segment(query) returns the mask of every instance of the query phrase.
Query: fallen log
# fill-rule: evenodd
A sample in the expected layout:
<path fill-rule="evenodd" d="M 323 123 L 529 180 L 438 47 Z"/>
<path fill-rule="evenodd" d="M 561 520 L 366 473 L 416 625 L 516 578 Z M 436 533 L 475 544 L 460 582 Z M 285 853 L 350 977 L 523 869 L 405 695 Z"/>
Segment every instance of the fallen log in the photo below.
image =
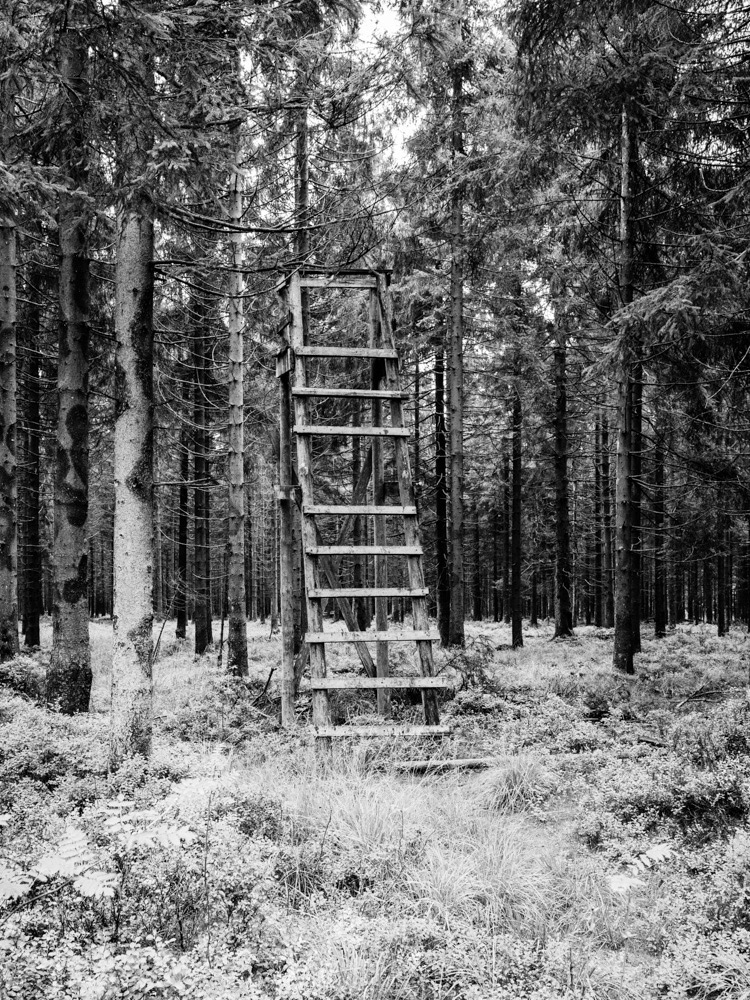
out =
<path fill-rule="evenodd" d="M 418 760 L 394 762 L 393 769 L 398 772 L 421 773 L 433 773 L 455 769 L 481 769 L 493 766 L 498 762 L 496 758 L 457 758 L 453 759 Z"/>

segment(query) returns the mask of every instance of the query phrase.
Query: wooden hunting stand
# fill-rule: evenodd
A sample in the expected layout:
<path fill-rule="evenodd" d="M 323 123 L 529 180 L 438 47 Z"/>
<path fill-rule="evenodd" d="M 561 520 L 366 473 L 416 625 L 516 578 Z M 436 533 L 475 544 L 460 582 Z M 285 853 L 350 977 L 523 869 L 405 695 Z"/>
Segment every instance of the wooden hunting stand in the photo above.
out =
<path fill-rule="evenodd" d="M 408 452 L 409 431 L 404 422 L 403 405 L 408 394 L 400 390 L 398 354 L 394 345 L 386 273 L 367 270 L 326 271 L 304 267 L 287 276 L 280 289 L 287 314 L 280 330 L 285 341 L 277 357 L 277 376 L 280 382 L 280 463 L 282 671 L 282 722 L 286 726 L 294 725 L 294 669 L 293 504 L 300 503 L 308 633 L 305 638 L 310 660 L 313 723 L 319 747 L 330 748 L 332 736 L 440 736 L 451 730 L 439 724 L 437 689 L 452 687 L 448 681 L 435 677 L 420 537 Z M 344 290 L 367 295 L 368 346 L 316 345 L 308 332 L 302 297 L 314 289 Z M 378 713 L 389 715 L 391 689 L 422 689 L 425 726 L 332 726 L 329 691 L 367 688 L 376 690 Z M 314 437 L 372 439 L 357 481 L 352 487 L 351 502 L 344 505 L 315 502 Z M 330 418 L 331 408 L 349 400 L 367 400 L 370 405 L 370 424 L 319 423 L 310 418 L 316 404 Z M 353 643 L 366 675 L 327 675 L 326 644 Z M 390 642 L 415 643 L 421 677 L 390 676 L 388 648 Z M 344 557 L 372 561 L 372 587 L 341 586 L 338 572 Z M 341 359 L 369 359 L 369 388 L 343 387 L 346 373 L 340 366 Z M 413 627 L 388 630 L 388 598 L 411 599 Z M 386 503 L 384 439 L 393 440 L 397 503 Z M 375 630 L 359 631 L 350 599 L 374 599 Z M 324 630 L 324 612 L 327 601 L 334 599 L 348 632 Z M 372 519 L 371 544 L 347 544 L 357 518 Z M 404 560 L 408 588 L 388 586 L 388 560 Z M 400 544 L 390 544 L 387 527 L 400 520 Z M 296 443 L 298 488 L 293 481 L 292 438 Z M 315 371 L 315 359 L 326 359 L 322 374 Z M 337 384 L 313 384 L 334 377 Z M 390 413 L 390 425 L 384 424 L 385 409 Z M 368 644 L 375 644 L 374 663 Z M 294 423 L 289 418 L 293 403 Z"/>

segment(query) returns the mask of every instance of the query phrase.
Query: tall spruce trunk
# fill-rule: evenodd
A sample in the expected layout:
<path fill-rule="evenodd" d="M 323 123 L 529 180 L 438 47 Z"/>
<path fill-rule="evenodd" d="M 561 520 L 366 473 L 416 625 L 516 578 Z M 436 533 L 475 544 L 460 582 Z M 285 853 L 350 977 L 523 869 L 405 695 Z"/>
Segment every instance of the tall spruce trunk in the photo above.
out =
<path fill-rule="evenodd" d="M 178 491 L 177 532 L 177 575 L 175 595 L 176 638 L 186 639 L 187 627 L 188 549 L 188 486 L 190 462 L 189 433 L 184 427 L 180 435 L 180 479 Z M 184 381 L 187 385 L 187 373 L 183 373 Z"/>
<path fill-rule="evenodd" d="M 209 457 L 208 406 L 207 400 L 208 372 L 210 362 L 208 342 L 208 312 L 202 301 L 197 313 L 205 321 L 197 328 L 193 337 L 192 356 L 194 378 L 193 413 L 194 437 L 194 493 L 193 498 L 194 528 L 193 589 L 194 595 L 195 651 L 197 655 L 203 654 L 212 642 L 210 526 Z M 205 293 L 202 289 L 199 293 L 202 299 Z"/>
<path fill-rule="evenodd" d="M 616 554 L 615 589 L 615 626 L 613 664 L 616 669 L 628 674 L 634 673 L 633 584 L 633 486 L 632 447 L 634 392 L 633 367 L 633 351 L 629 335 L 621 345 L 621 366 L 618 378 L 618 438 L 616 468 L 615 544 Z M 620 234 L 620 295 L 624 305 L 631 303 L 633 298 L 633 243 L 631 215 L 632 211 L 632 160 L 633 140 L 629 109 L 625 104 L 622 111 L 621 148 Z"/>
<path fill-rule="evenodd" d="M 642 580 L 642 548 L 641 501 L 642 453 L 643 435 L 642 431 L 643 413 L 643 367 L 640 355 L 640 345 L 634 344 L 636 355 L 633 362 L 632 384 L 631 433 L 631 471 L 632 543 L 631 572 L 631 598 L 632 602 L 631 623 L 633 653 L 641 652 Z"/>
<path fill-rule="evenodd" d="M 228 666 L 236 676 L 248 676 L 248 664 L 246 615 L 245 550 L 244 413 L 244 388 L 243 339 L 244 326 L 242 256 L 243 243 L 241 232 L 232 233 L 232 270 L 229 277 L 228 354 L 229 358 L 228 417 L 228 464 L 229 478 L 228 501 L 228 564 L 227 587 L 228 619 Z M 243 209 L 243 184 L 238 152 L 238 162 L 232 176 L 230 219 L 237 227 L 241 226 Z"/>
<path fill-rule="evenodd" d="M 153 389 L 153 307 L 154 285 L 153 266 L 154 230 L 149 200 L 143 195 L 123 210 L 118 221 L 115 327 L 116 337 L 116 381 L 117 389 L 114 452 L 115 516 L 114 533 L 114 638 L 110 750 L 110 763 L 115 767 L 128 757 L 150 755 L 152 732 L 153 576 L 154 553 L 153 534 L 154 495 L 153 472 L 154 394 Z"/>
<path fill-rule="evenodd" d="M 654 582 L 654 631 L 657 638 L 666 637 L 667 627 L 667 588 L 666 565 L 665 510 L 665 477 L 664 473 L 665 455 L 662 419 L 657 409 L 656 423 L 656 438 L 654 456 L 654 495 L 652 507 L 653 513 Z"/>
<path fill-rule="evenodd" d="M 0 422 L 0 569 L 0 663 L 13 658 L 19 650 L 17 581 L 18 563 L 18 474 L 16 454 L 17 362 L 17 238 L 15 208 L 3 199 L 0 209 Z M 16 94 L 19 86 L 8 66 L 14 45 L 13 9 L 4 12 L 11 27 L 10 33 L 6 32 L 0 52 L 0 146 L 4 158 L 12 159 L 16 127 Z"/>
<path fill-rule="evenodd" d="M 603 532 L 603 623 L 606 628 L 611 628 L 614 624 L 614 585 L 613 576 L 614 568 L 611 507 L 610 459 L 609 452 L 609 423 L 607 415 L 604 411 L 601 416 L 600 428 L 601 438 L 601 452 L 600 450 Z"/>
<path fill-rule="evenodd" d="M 555 414 L 555 499 L 556 521 L 555 548 L 555 638 L 566 638 L 573 635 L 573 618 L 571 598 L 571 564 L 568 465 L 567 382 L 566 358 L 567 352 L 566 336 L 563 325 L 560 321 L 557 326 L 554 360 L 556 405 Z"/>
<path fill-rule="evenodd" d="M 17 533 L 16 382 L 16 232 L 14 219 L 7 215 L 0 219 L 0 422 L 0 543 L 0 663 L 13 658 L 19 651 L 17 595 Z"/>
<path fill-rule="evenodd" d="M 450 612 L 449 645 L 462 647 L 465 643 L 464 542 L 464 434 L 463 284 L 464 278 L 463 184 L 456 174 L 461 168 L 459 159 L 463 152 L 463 63 L 452 68 L 452 143 L 453 189 L 451 204 L 451 272 L 450 287 L 451 303 L 449 379 L 450 419 L 450 553 Z M 462 37 L 460 19 L 458 25 L 458 38 Z"/>
<path fill-rule="evenodd" d="M 29 307 L 28 317 L 29 323 L 25 338 L 26 358 L 24 366 L 25 380 L 25 400 L 26 428 L 23 476 L 24 509 L 23 582 L 24 604 L 24 641 L 27 648 L 40 646 L 40 619 L 42 599 L 42 553 L 40 541 L 40 369 L 37 353 L 40 345 L 41 323 L 41 309 L 38 302 L 34 300 Z M 30 293 L 33 298 L 42 281 L 41 271 L 35 270 Z"/>
<path fill-rule="evenodd" d="M 437 607 L 437 622 L 441 643 L 444 647 L 449 645 L 450 611 L 451 592 L 448 568 L 448 498 L 446 452 L 446 438 L 444 392 L 444 353 L 441 345 L 435 350 L 435 462 L 436 484 L 436 557 L 437 583 L 436 587 Z"/>
<path fill-rule="evenodd" d="M 603 627 L 603 555 L 602 532 L 602 491 L 600 458 L 601 446 L 601 430 L 598 409 L 595 418 L 594 445 L 594 526 L 595 530 L 594 539 L 594 623 L 597 628 Z"/>
<path fill-rule="evenodd" d="M 474 505 L 474 550 L 473 554 L 474 558 L 473 587 L 473 617 L 474 621 L 481 621 L 483 616 L 482 613 L 482 568 L 481 557 L 480 518 L 478 504 Z"/>
<path fill-rule="evenodd" d="M 60 198 L 59 221 L 60 266 L 59 275 L 59 352 L 58 357 L 56 458 L 54 480 L 54 560 L 53 646 L 46 681 L 46 696 L 66 713 L 87 711 L 92 681 L 89 644 L 88 579 L 88 507 L 89 437 L 88 388 L 89 372 L 89 266 L 87 242 L 88 212 L 80 195 L 64 193 Z M 88 51 L 71 10 L 68 25 L 60 37 L 60 71 L 63 95 L 63 164 L 73 190 L 86 187 L 86 158 L 85 111 L 88 98 Z"/>
<path fill-rule="evenodd" d="M 507 442 L 503 443 L 503 517 L 502 526 L 503 568 L 503 622 L 510 625 L 512 616 L 511 579 L 511 518 L 510 457 Z"/>
<path fill-rule="evenodd" d="M 522 622 L 522 550 L 521 525 L 522 501 L 522 409 L 520 393 L 517 386 L 514 391 L 512 422 L 512 467 L 513 475 L 512 498 L 512 531 L 511 554 L 512 569 L 511 590 L 511 612 L 512 644 L 513 648 L 523 647 Z"/>

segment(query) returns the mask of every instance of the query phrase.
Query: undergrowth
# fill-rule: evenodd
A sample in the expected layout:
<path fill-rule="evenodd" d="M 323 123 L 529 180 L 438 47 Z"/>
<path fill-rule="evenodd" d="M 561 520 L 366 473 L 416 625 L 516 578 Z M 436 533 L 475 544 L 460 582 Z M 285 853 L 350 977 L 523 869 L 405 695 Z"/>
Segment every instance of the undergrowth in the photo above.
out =
<path fill-rule="evenodd" d="M 699 628 L 645 643 L 635 680 L 612 676 L 607 636 L 581 628 L 573 642 L 550 642 L 544 627 L 530 632 L 525 649 L 511 652 L 504 627 L 489 625 L 474 633 L 465 651 L 437 654 L 438 667 L 457 680 L 458 694 L 441 709 L 454 735 L 428 751 L 419 740 L 356 742 L 337 746 L 327 768 L 317 765 L 310 736 L 278 731 L 274 684 L 266 685 L 278 640 L 258 634 L 252 683 L 227 679 L 214 660 L 194 661 L 181 643 L 165 643 L 156 666 L 158 732 L 151 761 L 131 760 L 114 775 L 106 771 L 106 715 L 67 719 L 38 705 L 41 652 L 6 668 L 0 702 L 0 998 L 251 998 L 258 1000 L 543 1000 L 559 997 L 616 1000 L 739 1000 L 750 995 L 750 851 L 748 770 L 750 709 L 738 666 L 745 639 L 735 632 L 722 643 Z M 427 754 L 439 759 L 484 757 L 488 766 L 476 771 L 412 774 L 402 766 Z M 341 719 L 372 717 L 371 700 L 354 698 L 340 702 Z M 403 698 L 393 704 L 396 718 L 417 719 L 419 708 Z"/>

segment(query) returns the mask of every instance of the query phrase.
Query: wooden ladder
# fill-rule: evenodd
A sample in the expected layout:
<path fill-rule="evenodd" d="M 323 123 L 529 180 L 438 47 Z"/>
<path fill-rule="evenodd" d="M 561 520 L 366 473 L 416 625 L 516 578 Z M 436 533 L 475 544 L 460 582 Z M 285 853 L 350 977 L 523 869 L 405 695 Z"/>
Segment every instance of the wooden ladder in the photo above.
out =
<path fill-rule="evenodd" d="M 422 548 L 408 454 L 409 431 L 404 422 L 403 405 L 409 394 L 401 391 L 398 354 L 393 340 L 391 309 L 385 272 L 351 270 L 329 273 L 305 267 L 292 273 L 280 288 L 288 314 L 283 325 L 287 340 L 277 359 L 277 375 L 290 379 L 295 424 L 288 429 L 296 443 L 301 509 L 302 537 L 310 661 L 313 724 L 319 746 L 330 748 L 331 738 L 346 736 L 443 736 L 451 730 L 440 724 L 437 691 L 453 687 L 447 680 L 435 677 L 422 560 Z M 308 342 L 303 319 L 303 295 L 316 288 L 358 290 L 368 294 L 368 347 L 318 346 Z M 350 505 L 324 504 L 315 501 L 312 438 L 319 435 L 359 436 L 372 441 Z M 375 689 L 379 714 L 388 716 L 392 689 L 421 689 L 425 726 L 333 726 L 328 692 L 344 689 Z M 308 386 L 307 358 L 354 358 L 370 360 L 371 385 L 369 389 Z M 314 424 L 310 419 L 311 400 L 316 399 L 364 399 L 370 403 L 371 424 L 366 426 Z M 326 674 L 326 644 L 353 642 L 367 676 Z M 347 554 L 374 559 L 374 586 L 361 588 L 341 586 L 337 578 L 340 559 Z M 421 677 L 390 677 L 388 647 L 390 642 L 416 643 Z M 383 439 L 393 439 L 399 503 L 390 505 L 385 499 Z M 406 597 L 411 599 L 413 628 L 388 629 L 387 598 Z M 375 599 L 375 630 L 359 631 L 348 600 L 359 597 Z M 347 545 L 346 538 L 358 516 L 371 517 L 373 545 Z M 324 608 L 329 598 L 336 601 L 349 632 L 332 632 L 324 630 Z M 408 588 L 388 586 L 387 559 L 405 559 Z M 317 518 L 341 517 L 335 544 L 324 544 Z M 388 544 L 385 518 L 399 518 L 404 544 Z M 291 491 L 282 489 L 279 497 L 289 512 Z M 383 424 L 383 402 L 390 407 L 390 427 Z M 368 482 L 372 482 L 372 503 L 366 502 Z M 367 643 L 375 643 L 374 663 Z M 282 396 L 282 436 L 284 432 L 284 404 Z"/>

